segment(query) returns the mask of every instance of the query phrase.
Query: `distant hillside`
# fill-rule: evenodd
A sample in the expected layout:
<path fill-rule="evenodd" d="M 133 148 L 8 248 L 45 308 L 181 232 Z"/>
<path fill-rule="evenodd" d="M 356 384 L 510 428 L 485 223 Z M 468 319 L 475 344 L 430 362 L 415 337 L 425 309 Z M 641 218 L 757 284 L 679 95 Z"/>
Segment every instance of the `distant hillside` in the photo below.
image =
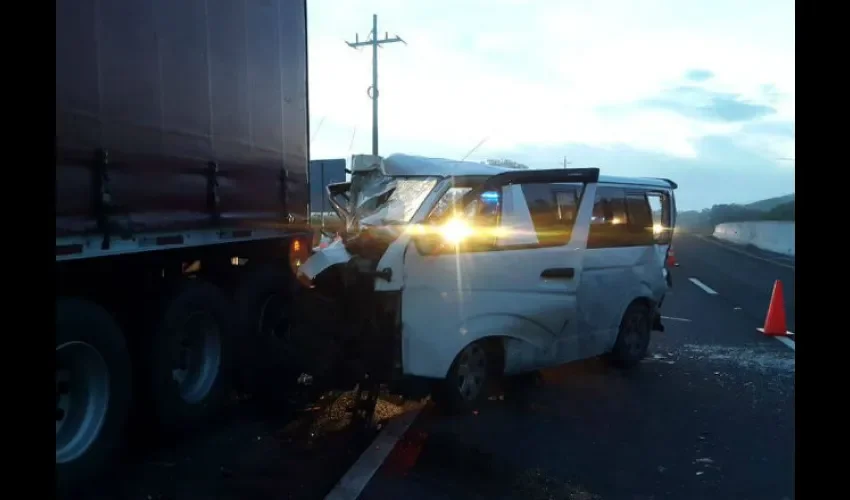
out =
<path fill-rule="evenodd" d="M 778 197 L 762 200 L 745 205 L 746 208 L 762 211 L 769 211 L 780 205 L 795 201 L 795 193 L 790 194 Z"/>
<path fill-rule="evenodd" d="M 699 211 L 684 211 L 678 213 L 677 226 L 690 231 L 708 233 L 712 232 L 716 225 L 725 222 L 742 222 L 763 220 L 782 221 L 795 221 L 795 194 L 788 195 L 762 200 L 745 205 L 733 204 L 723 204 L 715 205 L 710 208 Z"/>

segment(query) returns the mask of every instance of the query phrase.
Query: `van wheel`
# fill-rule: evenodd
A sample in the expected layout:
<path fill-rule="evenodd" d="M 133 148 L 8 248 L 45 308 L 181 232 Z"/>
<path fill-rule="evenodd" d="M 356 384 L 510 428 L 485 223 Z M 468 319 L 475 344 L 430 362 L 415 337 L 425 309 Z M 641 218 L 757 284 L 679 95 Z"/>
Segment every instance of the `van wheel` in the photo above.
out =
<path fill-rule="evenodd" d="M 635 302 L 628 307 L 621 321 L 618 336 L 614 347 L 609 356 L 612 365 L 623 368 L 630 368 L 638 364 L 647 354 L 650 340 L 652 320 L 650 308 L 645 303 Z"/>
<path fill-rule="evenodd" d="M 471 344 L 464 348 L 458 355 L 451 366 L 446 378 L 438 383 L 433 392 L 432 397 L 437 405 L 442 409 L 450 413 L 457 413 L 470 411 L 486 399 L 495 375 L 498 371 L 496 349 L 482 340 Z"/>
<path fill-rule="evenodd" d="M 124 336 L 119 326 L 107 311 L 94 303 L 79 299 L 63 298 L 56 301 L 56 345 L 55 356 L 56 378 L 56 458 L 57 492 L 65 493 L 84 484 L 112 464 L 124 441 L 123 434 L 131 402 L 131 362 Z"/>
<path fill-rule="evenodd" d="M 180 431 L 185 426 L 216 414 L 229 398 L 231 344 L 235 327 L 234 306 L 222 291 L 212 284 L 191 280 L 183 283 L 165 308 L 159 327 L 154 335 L 152 349 L 150 394 L 159 425 L 166 431 Z"/>

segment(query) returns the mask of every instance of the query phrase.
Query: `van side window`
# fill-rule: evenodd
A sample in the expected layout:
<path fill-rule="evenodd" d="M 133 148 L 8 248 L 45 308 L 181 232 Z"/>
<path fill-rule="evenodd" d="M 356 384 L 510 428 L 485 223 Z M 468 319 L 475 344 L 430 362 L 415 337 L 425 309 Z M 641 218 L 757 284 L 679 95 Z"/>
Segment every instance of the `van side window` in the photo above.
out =
<path fill-rule="evenodd" d="M 578 190 L 575 188 L 562 188 L 555 190 L 556 201 L 558 212 L 558 219 L 572 227 L 573 224 L 578 211 Z"/>
<path fill-rule="evenodd" d="M 564 245 L 569 242 L 577 211 L 579 194 L 578 186 L 542 184 L 523 184 L 522 189 L 540 246 L 555 246 Z"/>
<path fill-rule="evenodd" d="M 627 225 L 627 218 L 625 196 L 625 190 L 617 188 L 598 186 L 588 236 L 587 249 L 602 248 L 608 248 L 626 246 L 629 239 L 629 233 Z"/>
<path fill-rule="evenodd" d="M 628 222 L 628 239 L 625 243 L 632 246 L 654 245 L 653 228 L 654 220 L 653 222 L 652 210 L 645 192 L 637 191 L 631 191 L 626 193 L 626 202 Z"/>

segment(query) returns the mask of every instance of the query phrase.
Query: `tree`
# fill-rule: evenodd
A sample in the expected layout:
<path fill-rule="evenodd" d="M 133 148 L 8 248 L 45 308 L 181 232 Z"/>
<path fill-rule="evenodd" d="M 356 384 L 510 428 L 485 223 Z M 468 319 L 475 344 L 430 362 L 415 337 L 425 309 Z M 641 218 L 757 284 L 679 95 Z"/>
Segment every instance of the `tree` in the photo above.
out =
<path fill-rule="evenodd" d="M 718 204 L 700 211 L 685 211 L 677 213 L 677 226 L 691 231 L 711 233 L 717 224 L 732 222 L 747 222 L 763 220 L 780 221 L 795 221 L 795 200 L 778 205 L 767 211 L 760 210 L 737 204 Z"/>
<path fill-rule="evenodd" d="M 767 212 L 763 217 L 764 220 L 785 221 L 795 221 L 795 201 L 792 201 L 778 205 Z"/>

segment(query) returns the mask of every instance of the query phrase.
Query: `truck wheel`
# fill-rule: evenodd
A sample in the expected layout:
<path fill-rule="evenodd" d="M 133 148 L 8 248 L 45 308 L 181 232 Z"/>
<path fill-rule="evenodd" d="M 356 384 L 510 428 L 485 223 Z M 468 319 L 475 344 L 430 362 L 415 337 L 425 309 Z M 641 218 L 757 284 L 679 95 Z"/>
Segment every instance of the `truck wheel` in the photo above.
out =
<path fill-rule="evenodd" d="M 104 308 L 86 300 L 60 297 L 56 303 L 56 346 L 55 355 L 56 377 L 56 458 L 57 490 L 63 492 L 75 488 L 96 476 L 112 463 L 124 441 L 123 434 L 131 402 L 131 364 L 130 357 L 121 328 Z"/>
<path fill-rule="evenodd" d="M 289 353 L 288 339 L 294 282 L 290 273 L 286 270 L 270 266 L 262 266 L 247 272 L 242 278 L 235 297 L 239 313 L 239 335 L 238 358 L 236 362 L 236 371 L 239 388 L 254 395 L 260 396 L 267 395 L 270 382 L 274 387 L 271 392 L 277 392 L 285 381 L 282 377 L 290 375 L 286 360 Z M 298 376 L 296 372 L 292 378 L 293 384 Z"/>
<path fill-rule="evenodd" d="M 627 309 L 621 321 L 618 336 L 613 349 L 609 356 L 610 362 L 617 367 L 630 368 L 638 364 L 647 354 L 651 335 L 652 319 L 650 308 L 645 303 L 634 302 Z"/>
<path fill-rule="evenodd" d="M 496 349 L 485 341 L 478 341 L 470 344 L 459 353 L 450 368 L 446 378 L 437 384 L 432 394 L 432 398 L 441 409 L 449 413 L 457 413 L 470 411 L 487 398 L 488 392 L 499 369 Z"/>
<path fill-rule="evenodd" d="M 159 425 L 166 431 L 180 431 L 187 425 L 216 414 L 229 398 L 231 345 L 235 327 L 234 306 L 224 293 L 214 285 L 195 280 L 182 283 L 165 308 L 160 324 L 153 337 L 150 365 L 151 377 L 150 396 Z"/>

